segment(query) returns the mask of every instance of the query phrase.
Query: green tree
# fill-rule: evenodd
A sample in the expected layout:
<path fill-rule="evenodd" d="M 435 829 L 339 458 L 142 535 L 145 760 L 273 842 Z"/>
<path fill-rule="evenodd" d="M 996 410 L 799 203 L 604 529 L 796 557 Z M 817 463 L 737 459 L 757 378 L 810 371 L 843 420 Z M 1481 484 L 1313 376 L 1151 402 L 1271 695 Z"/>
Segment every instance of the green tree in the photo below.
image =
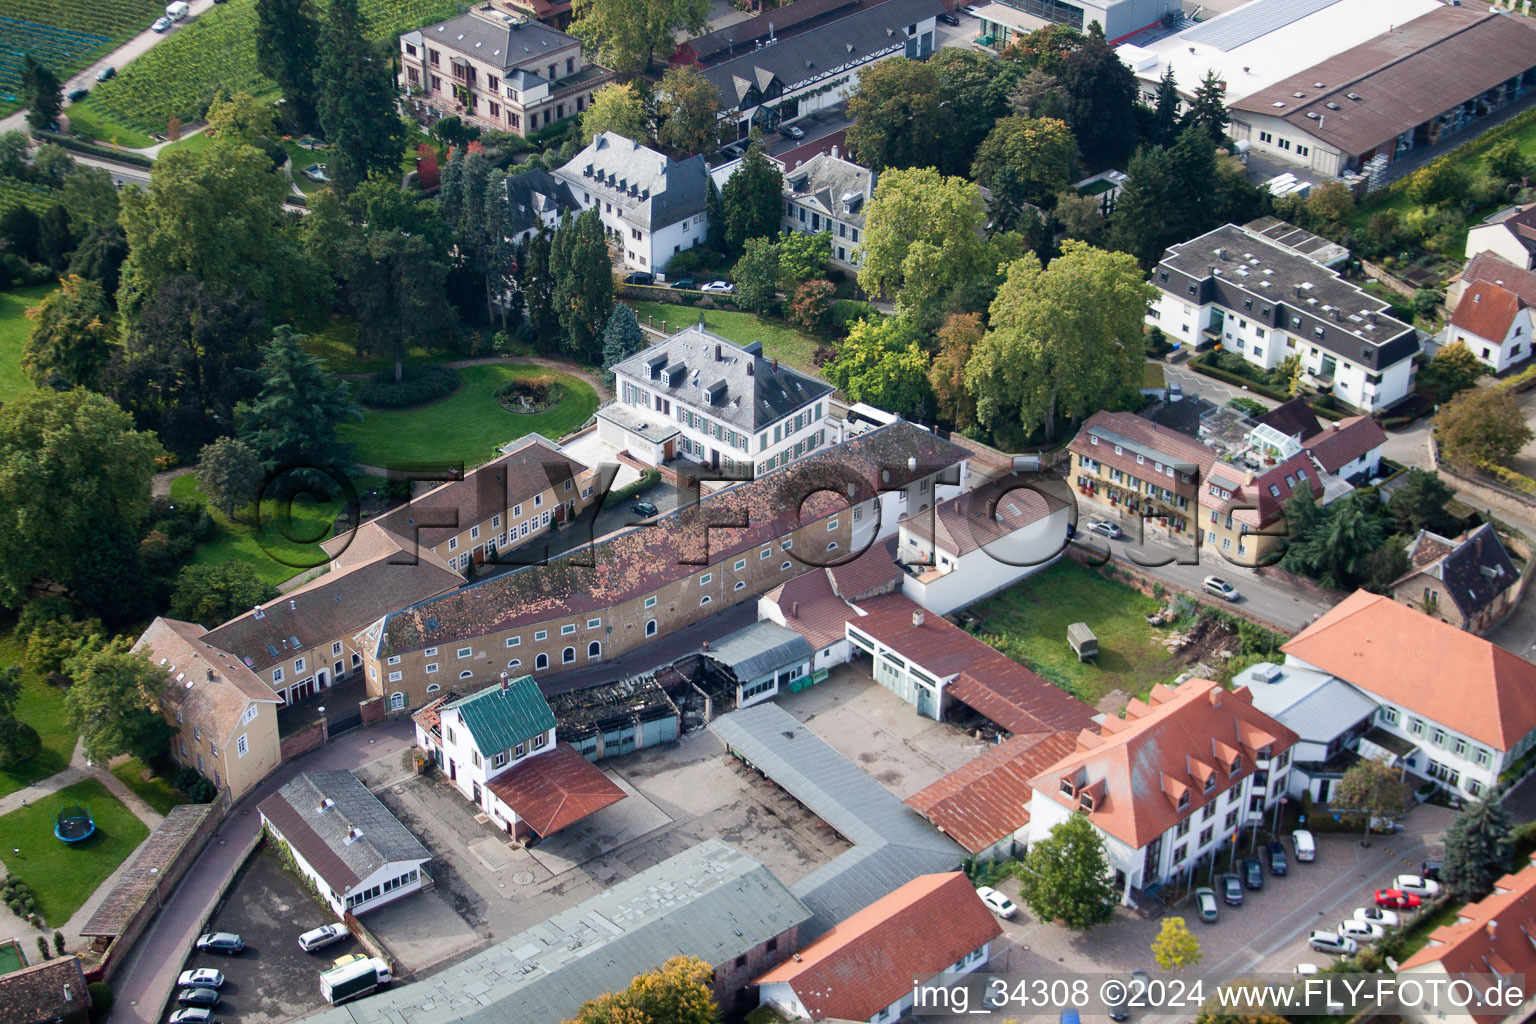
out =
<path fill-rule="evenodd" d="M 358 322 L 358 344 L 361 351 L 393 357 L 395 381 L 403 380 L 405 355 L 413 344 L 438 337 L 450 330 L 455 318 L 444 287 L 449 271 L 446 256 L 429 236 L 389 229 L 373 230 L 369 224 L 355 243 L 341 252 L 341 269 L 349 281 L 348 294 Z"/>
<path fill-rule="evenodd" d="M 1059 81 L 1052 75 L 1040 70 L 1031 70 L 1018 79 L 1009 97 L 1009 105 L 1013 113 L 1027 117 L 1049 117 L 1063 119 L 1065 109 Z"/>
<path fill-rule="evenodd" d="M 926 62 L 937 71 L 942 134 L 933 142 L 929 158 L 921 163 L 936 165 L 945 174 L 966 174 L 978 149 L 997 120 L 1009 114 L 1009 97 L 1019 76 L 1019 68 L 1012 63 L 1000 61 L 981 51 L 958 47 L 945 47 L 936 51 Z"/>
<path fill-rule="evenodd" d="M 23 349 L 22 368 L 29 378 L 40 387 L 57 380 L 71 386 L 96 389 L 103 371 L 117 346 L 117 332 L 115 320 L 103 289 L 95 282 L 71 275 L 62 281 L 60 289 L 47 295 L 39 305 L 29 308 L 26 313 L 32 324 Z"/>
<path fill-rule="evenodd" d="M 1492 893 L 1495 884 L 1507 871 L 1512 850 L 1512 819 L 1496 794 L 1491 793 L 1482 799 L 1464 806 L 1446 834 L 1443 875 L 1448 894 L 1455 902 L 1472 902 Z"/>
<path fill-rule="evenodd" d="M 528 240 L 522 271 L 522 284 L 526 315 L 535 336 L 548 351 L 556 350 L 559 324 L 554 305 L 554 283 L 550 264 L 551 234 L 542 226 Z"/>
<path fill-rule="evenodd" d="M 1094 167 L 1115 163 L 1130 151 L 1137 134 L 1134 109 L 1140 92 L 1132 72 L 1107 42 L 1100 24 L 1093 21 L 1081 45 L 1065 57 L 1059 74 L 1066 105 L 1066 120 L 1078 142 L 1085 161 Z"/>
<path fill-rule="evenodd" d="M 1368 557 L 1380 547 L 1386 535 L 1382 522 L 1366 510 L 1364 501 L 1358 493 L 1352 493 L 1323 508 L 1304 540 L 1299 540 L 1293 530 L 1291 544 L 1284 557 L 1330 587 L 1352 587 L 1362 579 Z"/>
<path fill-rule="evenodd" d="M 457 152 L 462 150 L 482 135 L 478 125 L 466 122 L 457 115 L 449 115 L 439 119 L 431 127 L 430 132 L 441 144 Z"/>
<path fill-rule="evenodd" d="M 1382 760 L 1361 757 L 1346 770 L 1332 790 L 1330 805 L 1333 809 L 1355 812 L 1364 820 L 1364 833 L 1368 840 L 1372 818 L 1396 819 L 1406 811 L 1408 797 L 1401 770 L 1391 766 Z"/>
<path fill-rule="evenodd" d="M 0 768 L 9 769 L 34 757 L 41 749 L 40 737 L 32 726 L 19 720 L 16 715 L 22 691 L 21 671 L 15 666 L 0 667 Z"/>
<path fill-rule="evenodd" d="M 1392 584 L 1410 571 L 1411 564 L 1407 556 L 1403 539 L 1393 535 L 1365 557 L 1361 565 L 1361 586 L 1370 592 L 1390 596 Z"/>
<path fill-rule="evenodd" d="M 586 111 L 581 115 L 581 136 L 583 143 L 590 143 L 597 134 L 607 131 L 643 144 L 651 139 L 651 118 L 644 99 L 632 84 L 610 83 L 594 92 Z"/>
<path fill-rule="evenodd" d="M 990 310 L 991 328 L 977 346 L 966 368 L 966 382 L 977 403 L 978 420 L 984 425 L 1015 417 L 1026 432 L 1042 429 L 1047 442 L 1052 441 L 1058 417 L 1077 419 L 1137 391 L 1143 376 L 1142 322 L 1147 304 L 1156 296 L 1134 261 L 1124 253 L 1108 252 L 1071 239 L 1064 241 L 1061 255 L 1046 268 L 1030 253 L 1012 264 Z"/>
<path fill-rule="evenodd" d="M 1514 138 L 1506 138 L 1491 146 L 1485 156 L 1485 163 L 1490 172 L 1504 181 L 1520 181 L 1531 174 L 1531 161 L 1521 153 L 1518 140 Z"/>
<path fill-rule="evenodd" d="M 105 642 L 99 636 L 66 662 L 65 672 L 74 681 L 63 698 L 73 724 L 80 731 L 86 753 L 94 763 L 104 763 L 119 755 L 130 754 L 146 762 L 165 753 L 173 730 L 153 705 L 166 682 L 166 672 L 151 661 L 147 653 L 131 651 L 131 641 L 124 637 Z"/>
<path fill-rule="evenodd" d="M 1224 146 L 1228 142 L 1225 131 L 1229 116 L 1223 97 L 1223 85 L 1216 71 L 1208 70 L 1194 94 L 1182 122 L 1184 127 L 1195 125 L 1203 129 L 1214 146 Z"/>
<path fill-rule="evenodd" d="M 1155 114 L 1150 138 L 1152 143 L 1163 146 L 1171 145 L 1177 136 L 1179 129 L 1179 111 L 1181 100 L 1172 66 L 1170 63 L 1159 81 L 1155 103 Z"/>
<path fill-rule="evenodd" d="M 1502 464 L 1515 456 L 1533 437 L 1517 397 L 1506 388 L 1473 388 L 1458 395 L 1443 406 L 1436 418 L 1436 433 L 1446 458 L 1454 464 L 1476 466 L 1486 463 Z"/>
<path fill-rule="evenodd" d="M 847 101 L 848 116 L 852 119 L 845 136 L 852 158 L 879 173 L 891 169 L 935 164 L 934 141 L 944 133 L 945 108 L 941 108 L 941 80 L 938 68 L 930 62 L 919 62 L 899 56 L 861 68 L 858 85 Z"/>
<path fill-rule="evenodd" d="M 573 7 L 574 20 L 570 29 L 598 62 L 627 76 L 645 72 L 659 50 L 664 57 L 671 54 L 674 32 L 683 31 L 691 38 L 704 31 L 710 9 L 707 0 L 576 0 Z"/>
<path fill-rule="evenodd" d="M 106 226 L 117 227 L 120 205 L 116 188 L 108 171 L 103 168 L 76 164 L 65 174 L 62 185 L 61 203 L 69 214 L 72 226 L 83 232 Z"/>
<path fill-rule="evenodd" d="M 238 510 L 256 501 L 261 492 L 266 473 L 261 459 L 253 447 L 234 437 L 223 437 L 203 447 L 199 454 L 196 475 L 199 488 L 215 506 L 221 508 L 233 519 Z"/>
<path fill-rule="evenodd" d="M 721 98 L 715 86 L 691 66 L 670 67 L 664 74 L 658 89 L 661 126 L 657 134 L 657 141 L 679 157 L 712 153 L 719 148 L 723 124 L 718 116 L 721 110 Z"/>
<path fill-rule="evenodd" d="M 597 209 L 593 207 L 563 219 L 551 245 L 550 265 L 553 282 L 553 304 L 560 327 L 561 343 L 566 354 L 580 363 L 595 364 L 601 360 L 602 330 L 614 304 L 613 271 L 607 248 L 607 239 Z"/>
<path fill-rule="evenodd" d="M 715 1024 L 720 1012 L 712 990 L 713 970 L 703 961 L 693 956 L 674 956 L 656 969 L 633 979 L 625 991 L 605 994 L 583 1003 L 576 1015 L 568 1024 Z"/>
<path fill-rule="evenodd" d="M 630 306 L 623 303 L 616 303 L 603 329 L 602 342 L 602 364 L 607 382 L 612 386 L 613 378 L 612 367 L 646 346 L 645 337 Z"/>
<path fill-rule="evenodd" d="M 1430 360 L 1421 367 L 1418 377 L 1419 386 L 1432 393 L 1438 402 L 1446 402 L 1460 393 L 1474 387 L 1485 370 L 1484 365 L 1463 341 L 1458 340 L 1450 344 L 1441 346 Z"/>
<path fill-rule="evenodd" d="M 1053 119 L 1034 119 L 1015 116 L 999 120 L 981 144 L 970 172 L 972 178 L 983 186 L 995 191 L 999 187 L 998 172 L 1007 166 L 1015 172 L 1019 198 L 1036 205 L 1047 201 L 1070 182 L 1075 144 L 1071 130 L 1061 121 Z"/>
<path fill-rule="evenodd" d="M 169 612 L 176 618 L 198 623 L 210 629 L 278 596 L 278 589 L 259 577 L 252 563 L 243 560 L 211 564 L 191 564 L 183 567 L 178 574 Z"/>
<path fill-rule="evenodd" d="M 148 510 L 154 459 L 163 451 L 153 435 L 134 431 L 130 417 L 107 398 L 79 389 L 67 392 L 41 391 L 0 406 L 0 603 L 13 608 L 21 605 L 29 585 L 38 579 L 68 580 L 77 560 L 93 558 L 96 538 L 92 531 L 104 519 L 136 530 Z"/>
<path fill-rule="evenodd" d="M 37 147 L 30 166 L 30 176 L 33 180 L 50 188 L 61 188 L 67 175 L 77 166 L 70 152 L 60 145 L 53 143 L 43 143 Z"/>
<path fill-rule="evenodd" d="M 1169 244 L 1187 238 L 1177 222 L 1183 219 L 1174 209 L 1174 191 L 1178 187 L 1177 176 L 1169 150 L 1163 147 L 1145 146 L 1136 150 L 1126 170 L 1130 177 L 1119 193 L 1108 235 L 1109 246 L 1133 254 L 1144 267 L 1155 264 Z"/>
<path fill-rule="evenodd" d="M 928 376 L 929 385 L 934 395 L 938 417 L 960 431 L 969 428 L 976 420 L 976 403 L 965 381 L 965 368 L 985 333 L 980 313 L 956 313 L 950 315 L 937 333 L 938 349 L 933 357 Z"/>
<path fill-rule="evenodd" d="M 1083 930 L 1108 922 L 1112 917 L 1116 897 L 1102 839 L 1086 816 L 1074 815 L 1052 828 L 1048 836 L 1032 843 L 1019 874 L 1022 899 L 1040 921 L 1063 921 L 1070 929 Z"/>
<path fill-rule="evenodd" d="M 313 0 L 256 0 L 256 47 L 258 66 L 262 73 L 277 83 L 296 127 L 313 132 L 318 126 L 316 104 L 319 87 L 316 76 L 321 66 L 320 39 L 320 22 Z"/>
<path fill-rule="evenodd" d="M 727 248 L 726 233 L 726 219 L 722 194 L 711 176 L 706 176 L 706 217 L 707 221 L 705 243 L 709 249 L 724 256 Z"/>
<path fill-rule="evenodd" d="M 269 103 L 242 91 L 222 97 L 210 105 L 206 118 L 208 128 L 222 145 L 248 145 L 260 148 L 277 136 L 275 108 Z"/>
<path fill-rule="evenodd" d="M 780 277 L 779 282 L 785 291 L 792 291 L 801 283 L 823 277 L 831 258 L 831 234 L 827 232 L 814 233 L 794 231 L 785 234 L 776 244 Z"/>
<path fill-rule="evenodd" d="M 838 345 L 836 357 L 821 368 L 827 379 L 854 401 L 863 402 L 912 419 L 920 419 L 931 406 L 927 379 L 930 359 L 922 345 L 922 333 L 903 316 L 860 320 L 852 326 L 847 337 Z"/>
<path fill-rule="evenodd" d="M 1057 194 L 1053 215 L 1062 235 L 1097 245 L 1104 234 L 1106 220 L 1102 210 L 1101 196 L 1085 195 L 1072 189 Z"/>
<path fill-rule="evenodd" d="M 1435 471 L 1414 467 L 1405 473 L 1392 493 L 1387 509 L 1396 521 L 1399 532 L 1412 536 L 1425 529 L 1444 535 L 1453 534 L 1461 528 L 1461 522 L 1448 511 L 1446 506 L 1456 495 Z"/>
<path fill-rule="evenodd" d="M 114 303 L 119 290 L 121 266 L 128 256 L 128 243 L 122 228 L 115 220 L 89 228 L 78 243 L 70 261 L 67 272 L 97 282 Z"/>
<path fill-rule="evenodd" d="M 755 139 L 749 145 L 742 163 L 727 181 L 722 191 L 722 203 L 727 250 L 729 254 L 740 254 L 746 241 L 752 238 L 775 239 L 779 232 L 780 212 L 783 208 L 782 189 L 783 176 L 777 165 L 766 158 Z"/>
<path fill-rule="evenodd" d="M 330 0 L 321 36 L 318 82 L 325 83 L 317 102 L 318 118 L 331 146 L 328 152 L 328 173 L 336 190 L 345 196 L 374 173 L 398 178 L 407 132 L 406 125 L 396 111 L 396 98 L 390 62 L 381 59 L 366 38 L 365 23 L 357 0 Z"/>
<path fill-rule="evenodd" d="M 257 398 L 240 408 L 241 439 L 250 446 L 269 468 L 290 465 L 333 467 L 333 471 L 346 471 L 351 465 L 350 446 L 337 440 L 337 428 L 344 422 L 362 417 L 350 398 L 347 384 L 333 380 L 318 359 L 303 350 L 304 337 L 285 325 L 274 329 L 272 340 L 263 347 L 259 376 L 261 384 Z"/>
<path fill-rule="evenodd" d="M 732 276 L 737 289 L 736 296 L 738 303 L 750 311 L 764 313 L 772 309 L 777 301 L 777 288 L 781 274 L 777 246 L 766 237 L 756 237 L 745 240 L 742 254 L 732 269 Z"/>
<path fill-rule="evenodd" d="M 1052 75 L 1060 75 L 1069 56 L 1080 48 L 1086 40 L 1083 34 L 1064 24 L 1051 23 L 1029 33 L 1019 33 L 1002 54 L 1003 59 L 1016 64 L 1025 71 L 1039 70 Z"/>
<path fill-rule="evenodd" d="M 30 139 L 25 131 L 13 130 L 0 135 L 0 176 L 22 180 L 26 179 L 29 173 L 28 157 L 30 146 Z"/>
<path fill-rule="evenodd" d="M 796 287 L 793 293 L 787 318 L 790 323 L 812 333 L 824 332 L 830 327 L 835 297 L 835 287 L 830 281 L 818 279 L 805 281 Z"/>
<path fill-rule="evenodd" d="M 24 53 L 19 85 L 18 96 L 22 104 L 27 108 L 26 121 L 34 129 L 46 128 L 58 120 L 63 107 L 62 88 L 58 75 L 50 68 L 40 63 L 29 53 Z"/>
<path fill-rule="evenodd" d="M 1468 176 L 1461 166 L 1447 157 L 1442 157 L 1419 169 L 1410 176 L 1406 188 L 1408 196 L 1419 205 L 1428 207 L 1458 204 L 1466 195 L 1469 185 Z"/>
<path fill-rule="evenodd" d="M 1342 181 L 1331 181 L 1314 188 L 1306 200 L 1306 210 L 1310 216 L 1327 225 L 1336 225 L 1343 221 L 1354 209 L 1354 195 Z"/>
<path fill-rule="evenodd" d="M 1158 935 L 1151 944 L 1151 950 L 1159 967 L 1165 970 L 1181 971 L 1199 963 L 1202 957 L 1199 941 L 1190 932 L 1183 917 L 1172 916 L 1164 918 Z"/>

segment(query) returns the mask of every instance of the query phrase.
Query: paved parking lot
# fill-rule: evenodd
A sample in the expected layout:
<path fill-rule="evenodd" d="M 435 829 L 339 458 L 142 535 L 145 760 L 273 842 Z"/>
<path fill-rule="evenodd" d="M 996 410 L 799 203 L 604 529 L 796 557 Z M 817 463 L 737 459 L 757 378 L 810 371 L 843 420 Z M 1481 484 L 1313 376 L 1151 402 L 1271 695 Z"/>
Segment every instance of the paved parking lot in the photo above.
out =
<path fill-rule="evenodd" d="M 324 1007 L 318 987 L 318 973 L 340 954 L 364 951 L 352 938 L 311 954 L 299 949 L 296 938 L 304 931 L 337 920 L 301 884 L 269 848 L 262 848 L 241 870 L 223 903 L 215 911 L 208 930 L 240 933 L 247 945 L 243 953 L 233 956 L 192 952 L 185 969 L 212 967 L 226 975 L 216 1018 L 240 1024 L 276 1024 Z"/>

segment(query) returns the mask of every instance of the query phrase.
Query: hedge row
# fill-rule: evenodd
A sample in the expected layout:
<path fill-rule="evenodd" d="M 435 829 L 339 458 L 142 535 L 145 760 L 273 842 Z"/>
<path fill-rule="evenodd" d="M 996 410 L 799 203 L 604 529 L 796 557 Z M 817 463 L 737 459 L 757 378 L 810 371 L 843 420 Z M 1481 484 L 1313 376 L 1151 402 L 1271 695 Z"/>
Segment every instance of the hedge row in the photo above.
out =
<path fill-rule="evenodd" d="M 1499 382 L 1498 386 L 1520 394 L 1536 386 L 1536 365 L 1532 365 L 1516 375 Z"/>
<path fill-rule="evenodd" d="M 1492 462 L 1484 461 L 1479 463 L 1478 468 L 1483 472 L 1505 486 L 1522 493 L 1530 495 L 1536 495 L 1536 480 L 1501 465 Z"/>
<path fill-rule="evenodd" d="M 1245 377 L 1225 370 L 1207 361 L 1206 357 L 1202 356 L 1191 361 L 1190 366 L 1198 372 L 1218 380 L 1246 388 L 1251 391 L 1277 401 L 1284 402 L 1290 397 L 1278 390 Z"/>
<path fill-rule="evenodd" d="M 399 381 L 395 380 L 393 369 L 382 371 L 364 383 L 358 393 L 358 401 L 369 407 L 384 409 L 403 409 L 435 402 L 453 393 L 459 387 L 460 377 L 456 371 L 440 365 L 410 367 Z"/>
<path fill-rule="evenodd" d="M 78 138 L 44 130 L 34 129 L 31 134 L 39 141 L 55 143 L 67 149 L 119 163 L 145 168 L 153 167 L 154 159 L 139 153 L 119 150 L 86 142 Z"/>
<path fill-rule="evenodd" d="M 605 504 L 620 504 L 655 486 L 661 479 L 659 471 L 652 469 L 646 469 L 638 480 L 622 488 L 609 492 L 605 500 Z"/>

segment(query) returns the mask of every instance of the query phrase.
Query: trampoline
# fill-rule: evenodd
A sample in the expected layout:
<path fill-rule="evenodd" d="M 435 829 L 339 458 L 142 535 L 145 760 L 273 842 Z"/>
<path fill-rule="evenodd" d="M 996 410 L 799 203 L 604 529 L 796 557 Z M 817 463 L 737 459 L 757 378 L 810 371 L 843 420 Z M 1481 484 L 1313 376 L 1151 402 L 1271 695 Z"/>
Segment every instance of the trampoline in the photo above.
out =
<path fill-rule="evenodd" d="M 87 806 L 78 804 L 61 807 L 56 816 L 54 830 L 56 837 L 66 843 L 78 843 L 90 837 L 95 832 L 95 824 Z"/>

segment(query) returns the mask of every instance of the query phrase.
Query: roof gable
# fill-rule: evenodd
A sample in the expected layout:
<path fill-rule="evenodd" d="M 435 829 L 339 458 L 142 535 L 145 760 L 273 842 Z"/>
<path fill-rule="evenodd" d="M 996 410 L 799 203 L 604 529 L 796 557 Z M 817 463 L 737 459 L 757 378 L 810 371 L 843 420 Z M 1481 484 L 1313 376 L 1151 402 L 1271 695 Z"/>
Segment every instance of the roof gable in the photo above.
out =
<path fill-rule="evenodd" d="M 501 686 L 494 685 L 440 708 L 439 714 L 457 712 L 479 751 L 485 756 L 510 749 L 556 727 L 556 720 L 532 675 L 526 675 L 510 681 L 504 674 Z"/>
<path fill-rule="evenodd" d="M 257 806 L 259 811 L 335 891 L 342 892 L 360 883 L 387 864 L 430 860 L 427 850 L 350 771 L 315 771 L 301 773 Z"/>
<path fill-rule="evenodd" d="M 1469 284 L 1477 282 L 1491 282 L 1513 293 L 1527 306 L 1536 306 L 1536 272 L 1515 265 L 1494 253 L 1485 251 L 1475 254 L 1461 273 L 1462 280 Z"/>

